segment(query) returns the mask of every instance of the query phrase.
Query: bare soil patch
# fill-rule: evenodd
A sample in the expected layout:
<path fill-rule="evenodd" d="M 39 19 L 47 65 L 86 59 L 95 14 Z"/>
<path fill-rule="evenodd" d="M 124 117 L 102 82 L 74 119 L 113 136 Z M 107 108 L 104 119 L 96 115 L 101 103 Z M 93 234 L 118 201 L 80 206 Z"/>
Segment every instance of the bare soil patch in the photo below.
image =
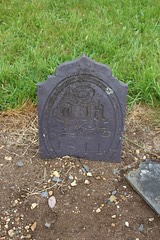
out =
<path fill-rule="evenodd" d="M 39 160 L 37 114 L 35 108 L 30 108 L 27 112 L 22 109 L 19 111 L 3 113 L 0 117 L 0 127 L 1 131 L 0 140 L 0 169 L 1 173 L 0 178 L 0 189 L 1 193 L 0 202 L 0 240 L 5 239 L 60 240 L 68 240 L 72 239 L 77 240 L 102 240 L 106 239 L 119 240 L 136 240 L 149 239 L 159 240 L 160 232 L 159 224 L 160 220 L 157 215 L 134 190 L 125 179 L 126 173 L 134 169 L 138 168 L 139 164 L 147 158 L 153 161 L 160 162 L 160 122 L 152 110 L 142 106 L 138 106 L 130 111 L 126 118 L 122 155 L 122 160 L 120 164 L 95 161 L 89 161 L 72 157 L 67 157 L 45 160 Z M 42 192 L 46 192 L 50 195 L 55 196 L 57 202 L 54 209 L 50 209 L 48 205 L 48 198 L 40 196 Z M 52 180 L 55 171 L 59 172 L 61 181 L 59 183 Z M 87 176 L 81 169 L 83 164 L 87 165 L 91 176 Z M 22 162 L 23 166 L 18 166 L 17 162 Z M 74 180 L 76 186 L 70 186 Z M 47 223 L 51 224 L 50 227 L 45 226 Z M 140 225 L 143 229 L 139 229 Z"/>

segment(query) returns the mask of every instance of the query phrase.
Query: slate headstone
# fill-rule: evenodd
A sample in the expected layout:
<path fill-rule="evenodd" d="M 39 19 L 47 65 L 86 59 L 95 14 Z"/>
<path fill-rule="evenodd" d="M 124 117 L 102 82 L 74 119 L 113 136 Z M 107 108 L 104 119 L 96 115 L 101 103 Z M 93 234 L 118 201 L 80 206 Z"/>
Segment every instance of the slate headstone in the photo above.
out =
<path fill-rule="evenodd" d="M 148 158 L 146 161 L 140 164 L 138 169 L 136 171 L 132 171 L 127 174 L 126 177 L 126 178 L 130 183 L 133 187 L 142 197 L 150 206 L 150 207 L 154 209 L 159 216 L 160 214 L 160 163 L 150 161 Z"/>
<path fill-rule="evenodd" d="M 38 111 L 39 139 L 39 154 L 40 158 L 49 158 L 62 157 L 66 155 L 73 156 L 90 160 L 97 160 L 115 162 L 120 162 L 121 156 L 122 133 L 124 128 L 124 123 L 128 86 L 112 76 L 111 69 L 107 66 L 94 61 L 84 55 L 75 60 L 61 64 L 56 68 L 55 75 L 50 75 L 45 82 L 39 83 L 37 85 Z"/>

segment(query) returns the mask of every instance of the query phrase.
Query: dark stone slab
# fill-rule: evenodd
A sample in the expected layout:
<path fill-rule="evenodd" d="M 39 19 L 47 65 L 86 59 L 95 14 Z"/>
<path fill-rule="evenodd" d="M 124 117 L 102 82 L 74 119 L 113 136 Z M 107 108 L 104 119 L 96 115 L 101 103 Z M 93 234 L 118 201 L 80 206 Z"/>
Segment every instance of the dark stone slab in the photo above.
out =
<path fill-rule="evenodd" d="M 37 84 L 38 111 L 39 135 L 39 154 L 40 158 L 50 158 L 61 157 L 67 155 L 88 159 L 115 162 L 120 162 L 121 158 L 122 130 L 123 132 L 128 85 L 120 82 L 119 82 L 117 78 L 113 77 L 110 68 L 107 66 L 94 61 L 83 55 L 83 56 L 75 60 L 60 65 L 56 68 L 55 75 L 49 76 L 45 82 Z"/>
<path fill-rule="evenodd" d="M 133 187 L 143 198 L 150 206 L 150 207 L 154 209 L 159 216 L 160 214 L 160 163 L 153 162 L 149 160 L 146 160 L 146 161 L 140 164 L 139 167 L 136 171 L 132 171 L 127 174 L 129 175 L 126 175 L 126 178 L 130 183 Z"/>

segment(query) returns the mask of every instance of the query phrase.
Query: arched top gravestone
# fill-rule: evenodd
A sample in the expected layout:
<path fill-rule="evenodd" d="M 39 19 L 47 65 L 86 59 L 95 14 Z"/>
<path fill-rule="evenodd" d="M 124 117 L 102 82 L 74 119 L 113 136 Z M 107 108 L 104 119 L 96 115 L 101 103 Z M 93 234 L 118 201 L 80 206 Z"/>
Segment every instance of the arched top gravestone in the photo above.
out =
<path fill-rule="evenodd" d="M 40 158 L 50 158 L 61 157 L 67 155 L 86 159 L 115 162 L 120 162 L 121 158 L 122 132 L 124 127 L 124 123 L 128 85 L 120 82 L 119 82 L 117 78 L 113 77 L 110 68 L 103 64 L 98 63 L 84 55 L 73 61 L 67 62 L 60 65 L 56 68 L 55 75 L 51 75 L 45 82 L 37 83 L 38 111 L 39 139 L 39 154 Z"/>

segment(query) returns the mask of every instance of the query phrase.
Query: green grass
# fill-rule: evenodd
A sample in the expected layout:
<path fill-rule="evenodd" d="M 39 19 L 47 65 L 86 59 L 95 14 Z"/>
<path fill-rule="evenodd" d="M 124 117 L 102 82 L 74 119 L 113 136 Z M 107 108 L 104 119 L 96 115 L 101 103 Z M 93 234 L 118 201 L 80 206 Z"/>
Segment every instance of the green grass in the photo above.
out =
<path fill-rule="evenodd" d="M 96 61 L 106 64 L 112 69 L 113 75 L 129 85 L 128 100 L 129 105 L 134 103 L 141 102 L 153 106 L 157 106 L 160 102 L 160 73 L 159 68 L 160 48 L 159 44 L 160 32 L 160 1 L 156 0 L 70 0 L 0 0 L 0 49 L 1 53 L 0 62 L 0 87 L 1 91 L 0 108 L 2 110 L 21 106 L 23 102 L 29 99 L 36 104 L 36 86 L 37 82 L 45 81 L 48 75 L 54 74 L 56 68 L 59 64 L 76 58 L 85 53 L 89 57 Z"/>

